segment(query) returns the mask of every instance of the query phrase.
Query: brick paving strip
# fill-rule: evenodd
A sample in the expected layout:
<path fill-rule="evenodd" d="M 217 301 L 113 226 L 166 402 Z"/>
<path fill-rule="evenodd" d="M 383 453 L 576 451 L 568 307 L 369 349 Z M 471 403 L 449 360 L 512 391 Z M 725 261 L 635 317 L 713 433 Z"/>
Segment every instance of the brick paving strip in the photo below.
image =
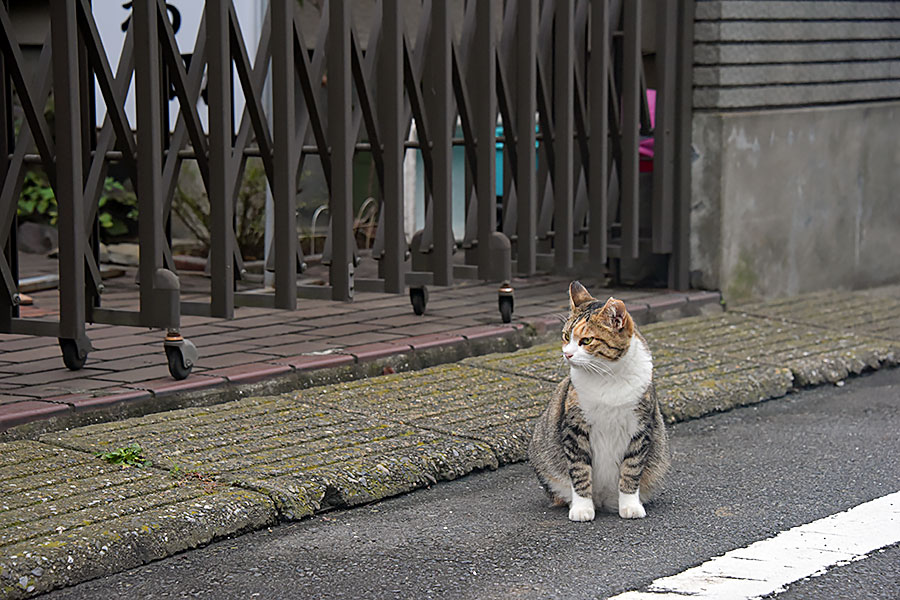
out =
<path fill-rule="evenodd" d="M 227 536 L 332 509 L 362 504 L 525 458 L 531 423 L 564 373 L 559 357 L 559 344 L 553 341 L 510 353 L 484 355 L 419 370 L 310 387 L 283 394 L 255 396 L 212 406 L 197 406 L 48 433 L 31 440 L 14 440 L 0 445 L 0 597 L 21 598 L 122 570 Z M 654 351 L 657 385 L 665 416 L 670 423 L 771 399 L 811 385 L 840 382 L 852 375 L 900 363 L 900 287 L 858 292 L 832 292 L 738 308 L 731 312 L 650 324 L 641 328 Z M 140 444 L 152 465 L 140 469 L 113 467 L 94 455 L 136 443 Z"/>
<path fill-rule="evenodd" d="M 94 348 L 82 370 L 72 372 L 64 368 L 56 339 L 25 336 L 0 335 L 0 431 L 11 428 L 32 433 L 198 404 L 238 399 L 250 395 L 272 394 L 334 381 L 373 376 L 388 371 L 417 369 L 480 354 L 518 349 L 540 341 L 545 330 L 558 327 L 557 315 L 567 310 L 565 278 L 544 276 L 517 281 L 515 320 L 509 324 L 500 323 L 495 285 L 467 283 L 433 290 L 425 316 L 415 316 L 406 297 L 359 293 L 353 304 L 300 300 L 296 311 L 240 307 L 232 320 L 190 316 L 182 318 L 182 334 L 196 345 L 201 356 L 188 379 L 178 382 L 169 375 L 162 346 L 162 332 L 130 327 L 91 324 L 87 331 Z M 640 323 L 721 310 L 718 293 L 698 291 L 678 293 L 663 290 L 607 289 L 592 285 L 597 294 L 624 298 Z M 107 294 L 129 306 L 137 299 L 132 286 Z M 56 301 L 55 289 L 43 296 L 35 292 L 35 310 Z M 118 281 L 120 286 L 132 281 L 127 276 Z"/>

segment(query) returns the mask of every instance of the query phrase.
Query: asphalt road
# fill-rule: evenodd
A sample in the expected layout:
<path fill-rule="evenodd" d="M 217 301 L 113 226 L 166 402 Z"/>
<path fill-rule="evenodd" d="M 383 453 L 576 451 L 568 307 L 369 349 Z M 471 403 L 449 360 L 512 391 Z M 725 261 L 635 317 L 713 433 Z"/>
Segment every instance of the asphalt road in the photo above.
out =
<path fill-rule="evenodd" d="M 602 513 L 593 523 L 570 523 L 563 508 L 550 508 L 527 465 L 513 465 L 365 507 L 337 512 L 225 541 L 123 573 L 49 594 L 52 599 L 123 598 L 466 598 L 602 598 L 631 589 L 640 589 L 659 577 L 674 574 L 720 554 L 900 489 L 900 369 L 894 369 L 743 409 L 672 427 L 673 469 L 664 493 L 647 507 L 648 518 L 631 522 Z M 900 549 L 895 545 L 864 560 L 831 570 L 823 576 L 795 583 L 780 598 L 900 598 Z"/>

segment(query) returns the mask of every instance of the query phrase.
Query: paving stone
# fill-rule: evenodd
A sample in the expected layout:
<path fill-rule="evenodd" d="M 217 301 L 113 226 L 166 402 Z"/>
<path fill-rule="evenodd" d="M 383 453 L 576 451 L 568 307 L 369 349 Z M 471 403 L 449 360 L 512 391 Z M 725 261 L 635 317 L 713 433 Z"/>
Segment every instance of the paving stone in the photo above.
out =
<path fill-rule="evenodd" d="M 197 361 L 197 366 L 206 369 L 220 369 L 246 365 L 249 363 L 266 362 L 272 357 L 264 354 L 242 351 L 212 356 L 201 355 Z M 204 371 L 205 375 L 211 373 Z"/>
<path fill-rule="evenodd" d="M 777 366 L 736 361 L 727 357 L 717 357 L 701 352 L 690 352 L 657 344 L 654 348 L 654 375 L 658 397 L 663 415 L 669 424 L 764 401 L 783 396 L 792 389 L 793 375 L 789 369 Z"/>
<path fill-rule="evenodd" d="M 478 369 L 458 363 L 411 372 L 349 382 L 295 393 L 297 399 L 337 407 L 367 415 L 377 415 L 387 419 L 394 419 L 430 430 L 480 440 L 489 445 L 502 463 L 524 460 L 533 421 L 546 404 L 554 387 L 549 383 L 500 372 Z"/>
<path fill-rule="evenodd" d="M 415 350 L 423 350 L 428 348 L 448 346 L 464 342 L 465 338 L 460 335 L 455 335 L 456 331 L 452 334 L 431 334 L 400 338 L 395 343 L 399 345 L 406 345 L 410 346 Z"/>
<path fill-rule="evenodd" d="M 200 472 L 208 480 L 232 484 L 266 493 L 272 498 L 284 518 L 302 518 L 327 505 L 350 506 L 405 492 L 443 479 L 452 479 L 476 469 L 497 467 L 497 461 L 487 444 L 368 415 L 357 415 L 326 408 L 286 395 L 242 400 L 215 406 L 186 409 L 117 422 L 90 426 L 42 437 L 44 441 L 94 453 L 138 442 L 156 465 L 179 472 Z"/>
<path fill-rule="evenodd" d="M 8 404 L 13 404 L 18 403 L 24 401 L 31 401 L 35 398 L 31 396 L 18 395 L 10 393 L 4 393 L 0 395 L 0 406 Z M 0 411 L 0 415 L 3 415 L 2 411 Z M 4 388 L 5 391 L 8 388 Z"/>
<path fill-rule="evenodd" d="M 157 357 L 156 365 L 147 366 L 128 370 L 104 372 L 97 373 L 93 376 L 97 379 L 121 383 L 133 383 L 144 382 L 157 379 L 163 379 L 169 375 L 168 367 L 164 356 Z"/>
<path fill-rule="evenodd" d="M 231 535 L 272 524 L 276 516 L 274 505 L 266 496 L 248 490 L 173 477 L 155 467 L 125 468 L 108 464 L 90 453 L 53 446 L 33 441 L 0 442 L 0 597 L 21 598 L 127 569 Z"/>
<path fill-rule="evenodd" d="M 222 377 L 233 383 L 250 383 L 280 376 L 292 372 L 292 367 L 285 365 L 276 365 L 264 363 L 246 363 L 247 358 L 246 354 L 243 363 L 208 371 L 204 373 L 209 376 L 215 376 Z"/>
<path fill-rule="evenodd" d="M 789 369 L 751 362 L 741 362 L 728 358 L 720 358 L 698 351 L 688 351 L 651 343 L 654 360 L 654 378 L 662 410 L 667 422 L 672 423 L 782 396 L 791 389 L 792 375 Z M 569 370 L 561 356 L 560 344 L 551 343 L 536 346 L 510 354 L 498 354 L 469 358 L 462 361 L 467 365 L 541 379 L 549 382 L 558 383 L 568 376 Z"/>
<path fill-rule="evenodd" d="M 303 354 L 295 356 L 289 356 L 282 358 L 275 358 L 271 359 L 271 363 L 283 364 L 288 365 L 298 370 L 312 370 L 338 367 L 352 364 L 356 361 L 353 356 L 334 353 L 328 354 Z"/>
<path fill-rule="evenodd" d="M 34 400 L 30 399 L 5 403 L 0 403 L 0 431 L 12 426 L 40 418 L 58 417 L 68 412 L 72 409 L 64 404 Z M 16 398 L 16 394 L 9 397 Z"/>
<path fill-rule="evenodd" d="M 655 323 L 642 329 L 652 346 L 665 345 L 685 351 L 702 351 L 716 357 L 727 356 L 741 363 L 748 361 L 789 368 L 794 376 L 794 386 L 799 387 L 836 382 L 869 369 L 898 364 L 900 357 L 894 343 L 871 336 L 778 320 L 773 320 L 732 313 L 714 317 L 698 317 L 672 322 Z"/>
<path fill-rule="evenodd" d="M 412 336 L 416 336 L 453 331 L 455 328 L 453 320 L 447 320 L 438 322 L 422 323 L 414 325 L 395 327 L 386 330 L 386 332 Z"/>
<path fill-rule="evenodd" d="M 273 346 L 260 345 L 254 352 L 261 354 L 282 357 L 291 357 L 320 352 L 333 350 L 333 346 L 325 340 L 291 343 L 285 345 Z M 286 358 L 278 362 L 283 362 L 290 359 Z"/>
<path fill-rule="evenodd" d="M 151 399 L 151 394 L 145 390 L 136 390 L 116 387 L 95 391 L 89 394 L 75 395 L 71 395 L 46 399 L 51 401 L 71 405 L 76 411 L 89 409 L 97 407 L 104 407 L 126 402 L 133 402 Z"/>
<path fill-rule="evenodd" d="M 347 347 L 381 343 L 388 342 L 406 342 L 401 336 L 386 332 L 371 332 L 364 326 L 359 326 L 356 333 L 341 335 L 331 338 L 325 338 L 320 340 L 330 345 Z M 325 329 L 322 333 L 329 333 Z"/>
<path fill-rule="evenodd" d="M 224 384 L 226 380 L 220 377 L 208 376 L 197 373 L 183 380 L 175 380 L 170 376 L 166 376 L 156 379 L 124 384 L 124 387 L 141 390 L 146 390 L 151 392 L 155 395 L 168 394 L 191 391 L 218 386 Z"/>
<path fill-rule="evenodd" d="M 896 342 L 895 348 L 900 349 L 900 286 L 888 286 L 862 292 L 832 291 L 806 295 L 798 298 L 792 298 L 737 307 L 735 311 L 766 318 L 775 318 L 814 326 L 879 336 Z"/>
<path fill-rule="evenodd" d="M 16 363 L 28 362 L 51 358 L 57 358 L 62 366 L 62 355 L 58 344 L 53 343 L 55 340 L 48 344 L 48 340 L 42 338 L 43 345 L 39 347 L 35 347 L 23 350 L 7 351 L 3 352 L 3 360 Z"/>
<path fill-rule="evenodd" d="M 339 352 L 354 356 L 358 362 L 365 362 L 396 355 L 402 353 L 409 352 L 411 348 L 407 345 L 397 342 L 392 343 L 374 343 L 345 347 Z"/>
<path fill-rule="evenodd" d="M 118 385 L 116 382 L 93 379 L 78 378 L 76 379 L 53 383 L 41 386 L 30 386 L 25 388 L 21 388 L 21 394 L 26 392 L 36 398 L 48 400 L 62 396 L 76 394 L 81 395 L 85 394 L 90 395 L 108 388 L 112 388 Z"/>

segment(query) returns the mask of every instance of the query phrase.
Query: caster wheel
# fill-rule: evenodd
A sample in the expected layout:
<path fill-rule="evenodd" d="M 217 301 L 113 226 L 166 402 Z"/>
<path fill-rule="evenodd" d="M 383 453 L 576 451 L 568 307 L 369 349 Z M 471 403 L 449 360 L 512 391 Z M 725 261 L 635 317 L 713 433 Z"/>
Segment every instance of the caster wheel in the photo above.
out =
<path fill-rule="evenodd" d="M 428 296 L 427 288 L 423 286 L 424 287 L 411 287 L 409 290 L 411 303 L 415 314 L 419 316 L 423 315 L 427 306 Z"/>
<path fill-rule="evenodd" d="M 177 346 L 166 346 L 165 349 L 169 371 L 173 378 L 177 380 L 182 380 L 188 377 L 192 370 L 193 363 L 186 365 L 183 353 L 181 348 Z"/>
<path fill-rule="evenodd" d="M 59 343 L 63 356 L 63 361 L 66 367 L 73 371 L 81 369 L 84 365 L 88 356 L 88 352 L 79 350 L 78 345 L 74 339 L 64 338 L 59 338 Z"/>
<path fill-rule="evenodd" d="M 501 315 L 502 323 L 510 323 L 514 307 L 514 302 L 513 289 L 508 284 L 504 284 L 499 290 L 498 301 L 499 308 Z"/>
<path fill-rule="evenodd" d="M 502 322 L 510 324 L 513 310 L 513 301 L 511 297 L 499 297 L 499 309 L 501 314 Z"/>

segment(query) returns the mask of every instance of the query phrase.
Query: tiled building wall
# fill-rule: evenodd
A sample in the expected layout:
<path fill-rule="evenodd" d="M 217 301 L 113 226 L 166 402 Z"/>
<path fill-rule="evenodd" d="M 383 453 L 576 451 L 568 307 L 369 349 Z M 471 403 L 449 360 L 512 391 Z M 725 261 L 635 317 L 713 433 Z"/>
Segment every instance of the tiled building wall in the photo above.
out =
<path fill-rule="evenodd" d="M 694 107 L 698 110 L 723 110 L 827 105 L 865 101 L 900 99 L 900 3 L 887 1 L 779 1 L 699 0 L 696 5 L 694 64 Z"/>

